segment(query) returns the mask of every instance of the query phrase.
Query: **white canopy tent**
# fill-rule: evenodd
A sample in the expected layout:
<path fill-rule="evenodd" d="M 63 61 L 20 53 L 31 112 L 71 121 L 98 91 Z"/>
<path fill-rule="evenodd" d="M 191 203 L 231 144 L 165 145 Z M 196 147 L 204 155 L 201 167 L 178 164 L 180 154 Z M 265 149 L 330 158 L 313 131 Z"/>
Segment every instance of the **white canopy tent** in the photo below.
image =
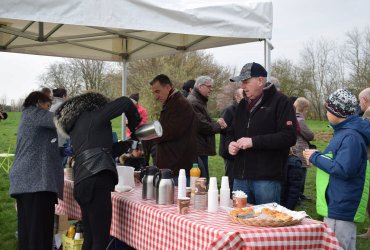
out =
<path fill-rule="evenodd" d="M 270 67 L 269 54 L 272 47 L 268 41 L 271 37 L 272 31 L 272 1 L 252 0 L 180 0 L 174 1 L 164 0 L 38 0 L 1 0 L 0 11 L 0 52 L 8 52 L 112 61 L 123 61 L 123 95 L 126 95 L 127 63 L 132 60 L 223 46 L 260 41 L 265 41 L 265 67 L 269 71 Z"/>

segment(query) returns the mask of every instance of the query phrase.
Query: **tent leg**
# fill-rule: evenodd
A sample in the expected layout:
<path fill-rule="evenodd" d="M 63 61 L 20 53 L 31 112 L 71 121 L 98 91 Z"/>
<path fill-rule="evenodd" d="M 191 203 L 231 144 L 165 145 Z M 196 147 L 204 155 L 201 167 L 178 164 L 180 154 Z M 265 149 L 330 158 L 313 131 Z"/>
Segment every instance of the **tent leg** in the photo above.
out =
<path fill-rule="evenodd" d="M 271 50 L 274 48 L 270 41 L 267 39 L 265 39 L 264 42 L 264 64 L 265 68 L 268 73 L 267 80 L 270 81 L 271 79 L 271 69 L 272 71 L 271 64 Z"/>
<path fill-rule="evenodd" d="M 128 63 L 126 59 L 123 59 L 122 62 L 123 62 L 122 67 L 122 96 L 126 96 L 127 92 L 127 81 L 128 73 L 127 69 Z M 121 132 L 122 138 L 121 136 L 123 142 L 124 141 L 127 139 L 126 136 L 126 117 L 123 112 L 122 117 L 122 134 Z"/>

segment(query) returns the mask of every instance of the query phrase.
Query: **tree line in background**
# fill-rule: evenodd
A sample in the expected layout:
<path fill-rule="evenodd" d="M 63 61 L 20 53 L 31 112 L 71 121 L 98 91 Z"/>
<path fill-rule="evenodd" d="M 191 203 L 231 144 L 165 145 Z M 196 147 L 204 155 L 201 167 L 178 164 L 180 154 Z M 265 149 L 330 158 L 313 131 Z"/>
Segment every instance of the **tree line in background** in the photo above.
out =
<path fill-rule="evenodd" d="M 303 96 L 311 101 L 311 109 L 310 116 L 314 119 L 326 119 L 323 103 L 330 93 L 339 88 L 347 88 L 357 95 L 362 90 L 370 85 L 370 26 L 362 30 L 354 29 L 346 33 L 346 41 L 342 44 L 336 44 L 335 42 L 322 38 L 308 42 L 304 46 L 300 54 L 299 62 L 295 65 L 291 60 L 285 59 L 279 59 L 273 62 L 272 69 L 272 75 L 280 80 L 282 87 L 282 91 L 289 96 Z"/>
<path fill-rule="evenodd" d="M 288 96 L 303 96 L 311 101 L 311 107 L 310 118 L 317 119 L 325 119 L 325 112 L 323 103 L 329 94 L 339 88 L 348 88 L 357 95 L 363 89 L 369 86 L 370 80 L 370 28 L 368 25 L 364 30 L 354 29 L 346 33 L 346 41 L 342 44 L 338 44 L 325 38 L 321 38 L 307 42 L 300 53 L 299 59 L 297 63 L 285 58 L 279 58 L 272 63 L 272 76 L 278 78 L 281 85 L 281 91 Z M 170 77 L 176 88 L 181 89 L 182 85 L 186 80 L 193 79 L 201 75 L 210 75 L 215 81 L 214 92 L 208 103 L 210 113 L 215 116 L 219 116 L 221 110 L 231 103 L 234 90 L 240 86 L 229 83 L 229 78 L 238 73 L 233 69 L 215 63 L 213 56 L 204 52 L 197 51 L 155 58 L 133 61 L 128 64 L 128 72 L 127 95 L 134 93 L 140 93 L 140 104 L 147 108 L 152 119 L 158 119 L 160 107 L 151 94 L 149 82 L 158 74 L 163 73 Z M 122 79 L 121 64 L 101 61 L 74 59 L 67 59 L 64 61 L 51 64 L 45 73 L 40 76 L 40 87 L 56 88 L 61 87 L 67 89 L 68 95 L 72 97 L 85 91 L 97 91 L 113 99 L 122 95 Z M 13 101 L 7 109 L 19 110 L 24 100 Z M 0 103 L 7 103 L 3 96 Z"/>

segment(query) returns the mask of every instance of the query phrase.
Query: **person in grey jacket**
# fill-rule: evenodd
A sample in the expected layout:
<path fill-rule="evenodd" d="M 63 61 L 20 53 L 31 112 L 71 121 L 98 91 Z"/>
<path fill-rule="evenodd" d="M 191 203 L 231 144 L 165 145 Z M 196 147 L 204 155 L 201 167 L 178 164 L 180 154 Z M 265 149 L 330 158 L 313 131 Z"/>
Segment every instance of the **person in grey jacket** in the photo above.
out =
<path fill-rule="evenodd" d="M 62 199 L 63 193 L 63 174 L 62 159 L 58 149 L 57 134 L 53 119 L 53 113 L 49 111 L 51 104 L 51 99 L 42 92 L 36 91 L 28 95 L 23 104 L 23 109 L 17 135 L 15 159 L 9 174 L 10 184 L 10 196 L 16 199 L 17 203 L 19 249 L 30 249 L 51 250 L 52 246 L 55 206 L 58 197 Z"/>
<path fill-rule="evenodd" d="M 216 155 L 215 136 L 216 133 L 220 133 L 221 129 L 225 129 L 227 126 L 223 118 L 219 118 L 216 123 L 211 117 L 208 112 L 207 107 L 208 98 L 213 90 L 213 79 L 208 76 L 201 76 L 196 79 L 194 87 L 187 98 L 194 110 L 196 115 L 197 133 L 197 154 L 201 161 L 199 163 L 204 167 L 205 171 L 205 176 L 208 180 L 209 176 L 208 163 L 208 156 Z"/>
<path fill-rule="evenodd" d="M 293 154 L 299 157 L 302 162 L 303 172 L 303 177 L 301 189 L 300 199 L 303 200 L 309 199 L 304 194 L 304 190 L 306 177 L 307 173 L 307 168 L 311 166 L 308 165 L 304 159 L 303 154 L 304 150 L 309 148 L 309 141 L 312 141 L 314 138 L 314 133 L 310 130 L 305 121 L 305 116 L 308 112 L 310 103 L 307 99 L 303 97 L 298 97 L 294 103 L 294 107 L 296 112 L 296 116 L 298 124 L 298 128 L 297 139 L 296 144 L 292 148 Z"/>

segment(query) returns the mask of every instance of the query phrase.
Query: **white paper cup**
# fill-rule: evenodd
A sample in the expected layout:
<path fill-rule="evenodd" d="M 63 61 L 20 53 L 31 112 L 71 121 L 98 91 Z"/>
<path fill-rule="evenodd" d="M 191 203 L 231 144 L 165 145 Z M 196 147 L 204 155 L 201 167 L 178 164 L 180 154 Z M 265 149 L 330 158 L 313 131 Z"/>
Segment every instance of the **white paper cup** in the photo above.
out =
<path fill-rule="evenodd" d="M 210 190 L 217 190 L 217 178 L 215 177 L 210 177 L 209 191 Z"/>
<path fill-rule="evenodd" d="M 231 188 L 229 186 L 229 180 L 228 176 L 222 176 L 221 183 L 221 189 L 227 189 Z"/>

